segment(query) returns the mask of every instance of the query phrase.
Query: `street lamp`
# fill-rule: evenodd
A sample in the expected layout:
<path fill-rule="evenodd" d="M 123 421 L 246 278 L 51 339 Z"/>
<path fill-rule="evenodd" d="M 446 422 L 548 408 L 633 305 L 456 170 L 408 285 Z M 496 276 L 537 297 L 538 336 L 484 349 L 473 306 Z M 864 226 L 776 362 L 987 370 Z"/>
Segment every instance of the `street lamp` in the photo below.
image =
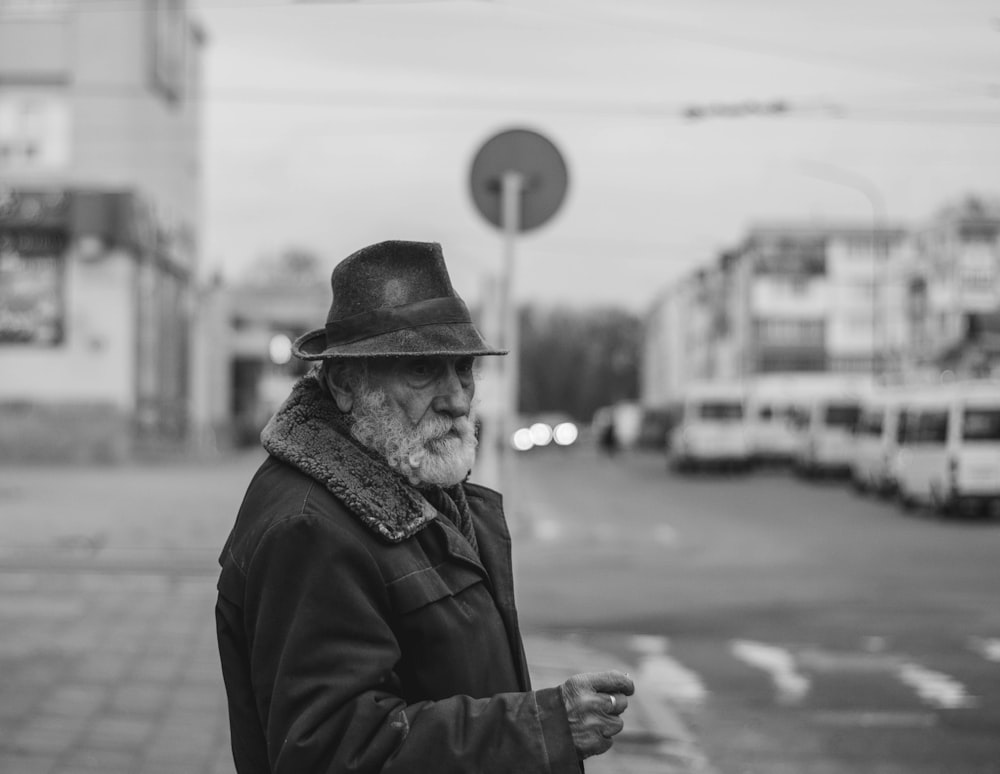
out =
<path fill-rule="evenodd" d="M 879 233 L 886 220 L 884 200 L 878 188 L 867 178 L 855 172 L 827 163 L 808 159 L 799 161 L 799 167 L 802 174 L 846 187 L 863 195 L 867 200 L 872 211 L 871 242 L 873 264 L 872 269 L 872 372 L 876 381 L 881 381 L 884 375 L 884 364 L 879 345 L 885 343 L 886 336 L 884 314 L 884 305 L 881 301 L 883 278 L 879 273 L 880 244 Z"/>

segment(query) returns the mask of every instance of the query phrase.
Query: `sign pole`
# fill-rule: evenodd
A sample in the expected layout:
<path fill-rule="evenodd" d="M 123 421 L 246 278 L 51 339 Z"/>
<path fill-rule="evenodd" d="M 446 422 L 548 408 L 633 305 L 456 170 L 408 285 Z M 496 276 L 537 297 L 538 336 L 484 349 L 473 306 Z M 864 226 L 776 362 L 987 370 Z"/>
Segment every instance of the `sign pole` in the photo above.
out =
<path fill-rule="evenodd" d="M 473 203 L 484 218 L 501 232 L 503 243 L 503 262 L 497 286 L 497 326 L 500 330 L 503 348 L 509 351 L 499 368 L 492 444 L 487 433 L 484 437 L 488 446 L 496 451 L 498 475 L 507 503 L 505 510 L 512 525 L 519 527 L 525 516 L 519 509 L 512 436 L 517 428 L 519 387 L 519 314 L 514 291 L 516 239 L 519 234 L 538 227 L 550 219 L 561 206 L 567 189 L 568 171 L 564 159 L 553 143 L 544 136 L 527 129 L 509 129 L 493 136 L 482 145 L 475 155 L 469 172 L 469 190 Z"/>
<path fill-rule="evenodd" d="M 509 351 L 503 362 L 503 405 L 502 436 L 500 440 L 501 473 L 508 517 L 516 524 L 520 521 L 519 504 L 511 438 L 517 429 L 519 402 L 519 330 L 518 307 L 514 290 L 517 236 L 520 230 L 521 201 L 524 177 L 519 171 L 505 170 L 501 177 L 501 217 L 503 240 L 503 266 L 500 285 L 501 299 L 500 303 L 503 332 L 503 348 Z"/>

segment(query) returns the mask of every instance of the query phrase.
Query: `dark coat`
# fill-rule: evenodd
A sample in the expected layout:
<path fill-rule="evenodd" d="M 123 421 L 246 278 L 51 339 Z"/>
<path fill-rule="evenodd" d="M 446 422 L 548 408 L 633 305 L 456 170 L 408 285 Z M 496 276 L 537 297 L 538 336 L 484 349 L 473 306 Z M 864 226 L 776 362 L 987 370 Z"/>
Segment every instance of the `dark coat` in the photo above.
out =
<path fill-rule="evenodd" d="M 302 381 L 263 435 L 270 454 L 251 483 L 222 557 L 217 610 L 218 637 L 229 707 L 234 756 L 239 774 L 333 774 L 339 772 L 499 772 L 576 774 L 580 771 L 559 689 L 531 690 L 514 604 L 509 537 L 497 493 L 469 484 L 449 490 L 459 507 L 468 509 L 475 526 L 478 556 L 460 532 L 405 481 L 344 436 L 336 410 L 308 378 Z"/>

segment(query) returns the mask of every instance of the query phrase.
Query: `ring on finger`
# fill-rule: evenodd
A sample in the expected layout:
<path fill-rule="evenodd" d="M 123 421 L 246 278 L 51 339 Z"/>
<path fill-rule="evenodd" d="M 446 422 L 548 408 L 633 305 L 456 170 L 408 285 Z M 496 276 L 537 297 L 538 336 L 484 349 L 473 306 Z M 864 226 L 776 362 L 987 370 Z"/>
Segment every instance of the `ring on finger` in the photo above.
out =
<path fill-rule="evenodd" d="M 617 706 L 616 698 L 613 694 L 609 694 L 609 698 L 611 702 L 611 706 L 609 712 L 613 714 Z"/>

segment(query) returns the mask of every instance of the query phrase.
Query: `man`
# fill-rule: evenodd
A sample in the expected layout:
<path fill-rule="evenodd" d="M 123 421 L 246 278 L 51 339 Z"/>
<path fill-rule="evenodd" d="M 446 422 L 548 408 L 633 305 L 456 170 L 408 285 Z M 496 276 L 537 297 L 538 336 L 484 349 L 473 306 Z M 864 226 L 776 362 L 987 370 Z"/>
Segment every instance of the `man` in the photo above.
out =
<path fill-rule="evenodd" d="M 268 457 L 251 482 L 222 556 L 217 611 L 218 638 L 229 707 L 233 751 L 238 774 L 332 774 L 342 772 L 497 772 L 578 774 L 583 758 L 609 749 L 634 686 L 619 672 L 581 674 L 556 687 L 531 691 L 514 602 L 508 534 L 497 493 L 465 482 L 474 460 L 476 442 L 472 413 L 475 357 L 505 354 L 486 345 L 452 287 L 438 243 L 386 242 L 363 248 L 339 264 L 332 273 L 333 300 L 325 327 L 301 336 L 294 345 L 295 355 L 321 364 L 301 381 L 261 434 Z"/>

